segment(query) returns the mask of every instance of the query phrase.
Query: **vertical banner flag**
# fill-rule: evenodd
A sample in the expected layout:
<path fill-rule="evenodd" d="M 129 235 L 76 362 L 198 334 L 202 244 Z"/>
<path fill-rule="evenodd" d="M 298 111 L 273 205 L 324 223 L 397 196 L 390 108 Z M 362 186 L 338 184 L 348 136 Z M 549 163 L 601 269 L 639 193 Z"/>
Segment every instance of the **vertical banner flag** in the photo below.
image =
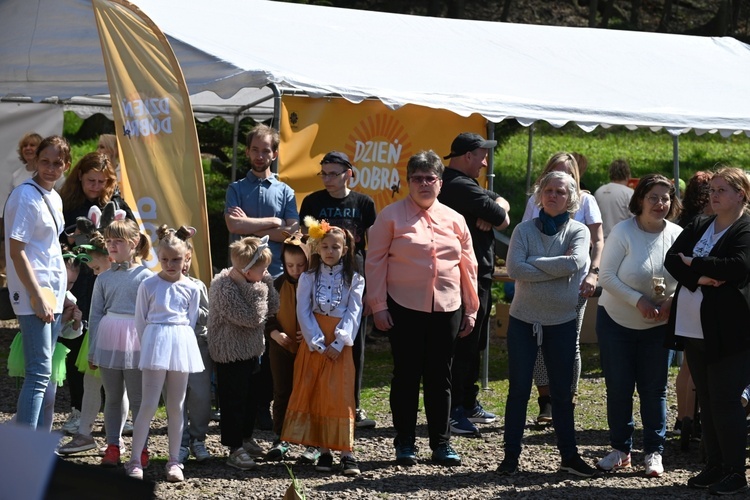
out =
<path fill-rule="evenodd" d="M 441 158 L 449 154 L 452 140 L 461 132 L 474 132 L 486 137 L 486 119 L 477 114 L 463 117 L 449 111 L 412 105 L 407 105 L 393 111 L 380 101 L 368 100 L 355 104 L 341 98 L 313 98 L 283 95 L 280 134 L 279 177 L 294 188 L 298 205 L 307 194 L 324 188 L 317 175 L 320 170 L 320 162 L 326 153 L 333 150 L 346 152 L 354 167 L 354 175 L 349 185 L 352 189 L 370 196 L 375 201 L 377 212 L 389 204 L 407 196 L 406 167 L 409 158 L 421 150 L 434 150 Z M 483 170 L 478 181 L 486 188 L 486 176 Z"/>
<path fill-rule="evenodd" d="M 142 229 L 151 239 L 152 244 L 157 241 L 156 230 L 162 223 L 176 229 L 183 224 L 197 229 L 193 244 L 192 274 L 208 285 L 212 276 L 205 189 L 196 128 L 185 82 L 177 60 L 165 36 L 157 26 L 135 6 L 124 0 L 92 0 L 103 53 L 120 151 L 123 196 L 135 211 Z M 151 258 L 144 263 L 151 268 L 158 268 L 158 259 L 153 248 Z"/>

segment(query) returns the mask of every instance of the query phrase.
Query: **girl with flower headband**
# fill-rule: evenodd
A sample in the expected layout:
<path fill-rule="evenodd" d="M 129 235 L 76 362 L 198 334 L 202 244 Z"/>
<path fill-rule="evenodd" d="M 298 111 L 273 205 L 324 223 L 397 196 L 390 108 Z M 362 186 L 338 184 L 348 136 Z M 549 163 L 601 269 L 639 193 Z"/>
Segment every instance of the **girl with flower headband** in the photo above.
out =
<path fill-rule="evenodd" d="M 88 360 L 90 348 L 90 334 L 87 328 L 74 363 L 76 368 L 83 376 L 83 392 L 78 423 L 76 430 L 72 431 L 73 436 L 69 441 L 58 448 L 57 453 L 61 455 L 71 455 L 97 449 L 97 444 L 92 434 L 94 423 L 101 407 L 101 396 L 102 382 L 99 368 L 92 369 Z M 95 277 L 103 272 L 110 269 L 110 262 L 104 237 L 97 229 L 87 235 L 87 243 L 80 239 L 81 244 L 72 249 L 77 253 L 77 258 L 86 264 L 93 272 Z M 129 409 L 129 400 L 124 392 L 121 403 L 122 421 L 126 419 Z M 92 294 L 95 281 L 90 281 L 91 288 L 86 291 L 88 295 Z M 120 448 L 124 449 L 124 444 L 121 439 Z M 79 280 L 85 274 L 80 272 Z"/>
<path fill-rule="evenodd" d="M 257 459 L 262 453 L 252 439 L 258 406 L 257 375 L 260 369 L 259 360 L 264 351 L 264 335 L 267 318 L 277 313 L 279 309 L 279 296 L 273 286 L 273 279 L 267 270 L 272 260 L 272 254 L 266 237 L 246 237 L 232 243 L 229 248 L 232 267 L 223 270 L 213 279 L 209 290 L 208 345 L 210 355 L 215 364 L 218 381 L 218 395 L 221 402 L 221 443 L 229 448 L 228 466 L 243 470 L 256 468 L 251 452 Z"/>
<path fill-rule="evenodd" d="M 130 477 L 143 478 L 142 455 L 144 451 L 151 421 L 156 412 L 162 392 L 162 388 L 166 388 L 166 405 L 168 417 L 169 457 L 166 467 L 167 482 L 184 482 L 183 467 L 179 460 L 183 429 L 183 407 L 186 395 L 189 374 L 204 371 L 204 365 L 193 329 L 197 323 L 200 312 L 201 288 L 182 273 L 190 252 L 186 240 L 196 232 L 193 228 L 181 228 L 178 232 L 162 224 L 157 231 L 158 238 L 157 253 L 161 267 L 160 272 L 143 280 L 139 286 L 135 306 L 135 325 L 141 344 L 139 367 L 142 371 L 142 406 L 134 424 L 131 459 L 127 466 L 127 472 Z"/>
<path fill-rule="evenodd" d="M 312 249 L 310 270 L 300 275 L 297 294 L 297 317 L 307 348 L 299 350 L 295 362 L 293 388 L 286 413 L 281 439 L 287 441 L 320 448 L 321 454 L 315 469 L 321 472 L 331 472 L 333 468 L 332 449 L 341 451 L 341 470 L 346 475 L 357 475 L 360 471 L 352 452 L 355 420 L 353 344 L 361 317 L 364 279 L 355 269 L 354 243 L 351 232 L 307 216 L 304 220 L 307 227 Z"/>
<path fill-rule="evenodd" d="M 142 391 L 141 372 L 139 367 L 141 344 L 136 328 L 135 313 L 138 288 L 142 281 L 153 275 L 152 271 L 137 261 L 137 256 L 144 260 L 149 255 L 150 245 L 149 238 L 139 230 L 138 224 L 129 219 L 112 221 L 103 231 L 106 249 L 112 262 L 110 268 L 97 277 L 94 285 L 89 322 L 90 345 L 89 358 L 91 368 L 99 367 L 105 394 L 104 420 L 106 431 L 107 447 L 101 463 L 106 467 L 116 467 L 120 462 L 120 440 L 124 423 L 122 401 L 126 387 L 133 415 L 136 419 L 140 408 Z M 144 449 L 142 460 L 144 468 L 148 463 L 148 452 Z"/>

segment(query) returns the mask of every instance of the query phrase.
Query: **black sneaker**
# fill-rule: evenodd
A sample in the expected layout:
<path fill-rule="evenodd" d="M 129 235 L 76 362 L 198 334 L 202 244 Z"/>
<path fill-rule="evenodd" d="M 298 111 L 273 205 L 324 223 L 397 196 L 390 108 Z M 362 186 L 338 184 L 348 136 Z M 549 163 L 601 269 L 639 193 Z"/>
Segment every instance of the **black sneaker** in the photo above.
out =
<path fill-rule="evenodd" d="M 499 475 L 505 476 L 514 475 L 518 471 L 519 461 L 517 458 L 506 457 L 502 461 L 498 467 L 496 471 Z"/>
<path fill-rule="evenodd" d="M 590 466 L 577 454 L 569 458 L 562 460 L 561 465 L 559 470 L 581 477 L 588 478 L 592 477 L 598 473 L 596 469 Z"/>
<path fill-rule="evenodd" d="M 396 442 L 395 447 L 396 459 L 397 465 L 410 466 L 417 465 L 416 447 L 413 441 L 408 440 L 405 442 Z"/>
<path fill-rule="evenodd" d="M 331 453 L 322 453 L 318 459 L 317 464 L 315 467 L 316 471 L 321 472 L 331 472 L 333 469 L 333 457 Z"/>
<path fill-rule="evenodd" d="M 541 396 L 538 398 L 538 402 L 540 409 L 540 411 L 536 419 L 537 423 L 542 424 L 552 423 L 552 411 L 551 396 Z"/>
<path fill-rule="evenodd" d="M 276 439 L 273 444 L 272 448 L 265 454 L 265 459 L 269 461 L 279 461 L 283 459 L 287 453 L 289 449 L 289 443 Z"/>
<path fill-rule="evenodd" d="M 719 495 L 729 495 L 741 492 L 748 488 L 747 481 L 743 470 L 743 474 L 735 473 L 731 473 L 727 475 L 717 483 L 711 485 L 708 490 L 710 494 Z"/>
<path fill-rule="evenodd" d="M 457 452 L 451 447 L 449 443 L 441 443 L 433 450 L 432 457 L 433 462 L 445 466 L 457 466 L 461 465 L 461 459 Z"/>
<path fill-rule="evenodd" d="M 723 474 L 722 467 L 718 465 L 713 466 L 708 466 L 705 468 L 697 475 L 688 479 L 687 484 L 688 487 L 698 489 L 705 489 L 714 484 L 719 482 L 724 478 L 725 474 Z"/>
<path fill-rule="evenodd" d="M 341 467 L 342 471 L 345 476 L 355 476 L 360 474 L 360 470 L 357 461 L 351 456 L 341 456 Z"/>

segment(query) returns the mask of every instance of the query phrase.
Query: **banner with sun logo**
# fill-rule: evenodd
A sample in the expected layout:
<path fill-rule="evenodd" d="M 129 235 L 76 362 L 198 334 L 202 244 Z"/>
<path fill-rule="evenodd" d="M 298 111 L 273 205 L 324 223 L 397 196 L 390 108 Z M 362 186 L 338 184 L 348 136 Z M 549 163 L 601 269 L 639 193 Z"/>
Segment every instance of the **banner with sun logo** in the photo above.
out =
<path fill-rule="evenodd" d="M 350 182 L 350 187 L 373 198 L 378 212 L 387 205 L 408 195 L 406 179 L 406 166 L 409 158 L 421 150 L 433 149 L 441 158 L 449 153 L 452 140 L 461 132 L 474 132 L 486 137 L 486 119 L 476 114 L 466 118 L 448 111 L 408 105 L 393 111 L 380 101 L 370 100 L 356 104 L 341 98 L 314 98 L 295 96 L 283 96 L 280 131 L 279 177 L 295 190 L 298 207 L 309 193 L 323 189 L 321 178 L 316 175 L 320 170 L 320 162 L 326 153 L 336 150 L 346 153 L 354 167 L 354 175 Z M 483 171 L 478 181 L 486 187 L 485 175 Z"/>

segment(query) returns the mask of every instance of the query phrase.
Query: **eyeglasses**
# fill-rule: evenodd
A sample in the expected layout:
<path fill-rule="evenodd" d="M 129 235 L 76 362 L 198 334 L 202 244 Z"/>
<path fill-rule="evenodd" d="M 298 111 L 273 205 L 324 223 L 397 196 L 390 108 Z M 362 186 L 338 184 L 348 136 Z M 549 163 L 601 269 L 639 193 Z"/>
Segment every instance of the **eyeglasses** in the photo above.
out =
<path fill-rule="evenodd" d="M 671 198 L 668 196 L 660 197 L 656 195 L 651 195 L 646 198 L 650 203 L 654 205 L 660 202 L 661 204 L 665 205 L 669 205 L 671 202 Z"/>
<path fill-rule="evenodd" d="M 317 173 L 317 176 L 319 176 L 325 179 L 326 178 L 334 178 L 339 176 L 345 173 L 348 170 L 344 170 L 344 171 L 336 173 L 329 173 L 321 171 L 322 172 Z"/>
<path fill-rule="evenodd" d="M 414 175 L 409 178 L 409 181 L 418 184 L 423 184 L 431 185 L 435 184 L 439 177 L 432 175 Z"/>

